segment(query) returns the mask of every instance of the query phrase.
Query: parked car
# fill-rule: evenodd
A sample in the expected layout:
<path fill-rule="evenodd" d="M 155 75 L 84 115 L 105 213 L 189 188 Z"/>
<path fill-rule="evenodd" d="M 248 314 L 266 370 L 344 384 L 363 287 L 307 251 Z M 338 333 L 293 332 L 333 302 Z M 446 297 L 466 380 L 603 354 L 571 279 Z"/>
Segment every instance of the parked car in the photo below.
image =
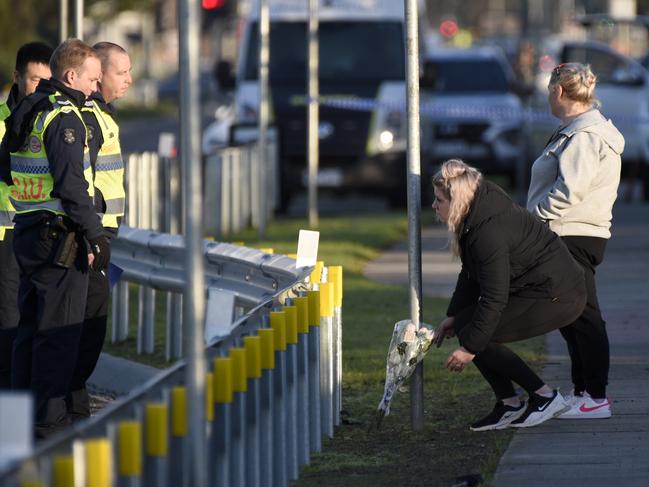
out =
<path fill-rule="evenodd" d="M 492 47 L 480 47 L 468 49 L 438 49 L 431 52 L 425 59 L 421 84 L 422 116 L 422 154 L 429 171 L 444 160 L 454 157 L 460 158 L 488 173 L 498 173 L 508 175 L 513 182 L 516 176 L 517 164 L 522 163 L 524 149 L 522 135 L 523 106 L 519 97 L 513 93 L 514 74 L 502 51 Z"/>

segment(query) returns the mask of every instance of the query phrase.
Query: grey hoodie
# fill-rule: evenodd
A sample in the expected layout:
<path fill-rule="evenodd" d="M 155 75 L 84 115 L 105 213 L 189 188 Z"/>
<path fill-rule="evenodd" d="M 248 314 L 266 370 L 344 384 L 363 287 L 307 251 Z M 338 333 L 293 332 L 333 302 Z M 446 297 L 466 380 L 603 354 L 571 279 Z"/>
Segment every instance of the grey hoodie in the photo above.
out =
<path fill-rule="evenodd" d="M 597 109 L 591 109 L 557 130 L 533 165 L 527 203 L 528 210 L 547 221 L 554 232 L 561 236 L 588 236 L 609 239 L 613 205 L 616 200 L 621 168 L 621 155 L 624 149 L 624 138 L 610 120 L 605 119 Z"/>

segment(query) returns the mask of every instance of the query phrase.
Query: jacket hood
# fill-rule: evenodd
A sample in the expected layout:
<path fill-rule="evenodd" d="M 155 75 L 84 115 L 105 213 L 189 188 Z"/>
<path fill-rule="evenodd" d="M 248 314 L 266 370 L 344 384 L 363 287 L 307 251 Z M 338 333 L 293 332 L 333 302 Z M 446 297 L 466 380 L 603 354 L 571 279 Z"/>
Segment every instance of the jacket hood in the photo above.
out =
<path fill-rule="evenodd" d="M 513 204 L 509 196 L 496 184 L 483 179 L 476 192 L 467 217 L 466 217 L 463 225 L 462 234 L 466 234 L 472 229 L 480 225 L 485 221 L 508 210 Z"/>
<path fill-rule="evenodd" d="M 6 102 L 10 110 L 13 110 L 19 102 L 19 100 L 18 85 L 14 83 L 11 88 L 8 96 Z"/>
<path fill-rule="evenodd" d="M 604 142 L 618 155 L 623 152 L 625 143 L 623 136 L 613 124 L 610 119 L 606 119 L 598 109 L 592 109 L 578 116 L 558 131 L 569 137 L 580 131 L 594 133 L 601 137 Z"/>
<path fill-rule="evenodd" d="M 36 90 L 37 93 L 43 93 L 49 95 L 57 91 L 59 92 L 71 100 L 78 108 L 82 108 L 85 102 L 86 98 L 83 92 L 79 91 L 68 86 L 56 79 L 52 78 L 53 79 L 41 79 Z"/>

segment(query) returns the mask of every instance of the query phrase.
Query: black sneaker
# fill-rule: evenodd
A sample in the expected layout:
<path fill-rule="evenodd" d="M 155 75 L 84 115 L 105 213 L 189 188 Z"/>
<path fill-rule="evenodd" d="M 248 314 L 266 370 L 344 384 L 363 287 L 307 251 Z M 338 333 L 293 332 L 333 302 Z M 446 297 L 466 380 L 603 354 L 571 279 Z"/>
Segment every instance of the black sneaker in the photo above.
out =
<path fill-rule="evenodd" d="M 569 407 L 564 400 L 558 390 L 554 390 L 553 396 L 549 398 L 538 395 L 534 393 L 530 394 L 527 408 L 523 414 L 517 419 L 511 422 L 509 426 L 516 427 L 531 427 L 542 423 L 566 411 Z"/>
<path fill-rule="evenodd" d="M 523 403 L 517 407 L 505 405 L 502 401 L 498 401 L 491 412 L 486 416 L 470 426 L 471 431 L 482 431 L 506 428 L 510 423 L 522 415 L 525 411 L 525 403 Z"/>

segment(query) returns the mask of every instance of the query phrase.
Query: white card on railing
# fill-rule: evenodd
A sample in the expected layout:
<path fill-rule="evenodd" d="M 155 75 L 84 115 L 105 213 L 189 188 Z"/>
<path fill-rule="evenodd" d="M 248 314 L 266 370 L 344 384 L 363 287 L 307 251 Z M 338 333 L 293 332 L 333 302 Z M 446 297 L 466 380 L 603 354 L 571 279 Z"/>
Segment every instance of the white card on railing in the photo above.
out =
<path fill-rule="evenodd" d="M 300 230 L 299 233 L 297 255 L 296 264 L 296 268 L 315 266 L 317 260 L 319 239 L 319 231 Z"/>
<path fill-rule="evenodd" d="M 0 469 L 12 462 L 28 456 L 32 453 L 33 445 L 33 434 L 32 399 L 30 394 L 25 392 L 7 391 L 2 391 L 0 394 Z"/>
<path fill-rule="evenodd" d="M 234 292 L 212 287 L 208 287 L 208 297 L 205 316 L 205 327 L 204 336 L 206 344 L 210 342 L 213 338 L 228 336 L 231 332 L 234 315 L 235 301 L 235 296 Z"/>

